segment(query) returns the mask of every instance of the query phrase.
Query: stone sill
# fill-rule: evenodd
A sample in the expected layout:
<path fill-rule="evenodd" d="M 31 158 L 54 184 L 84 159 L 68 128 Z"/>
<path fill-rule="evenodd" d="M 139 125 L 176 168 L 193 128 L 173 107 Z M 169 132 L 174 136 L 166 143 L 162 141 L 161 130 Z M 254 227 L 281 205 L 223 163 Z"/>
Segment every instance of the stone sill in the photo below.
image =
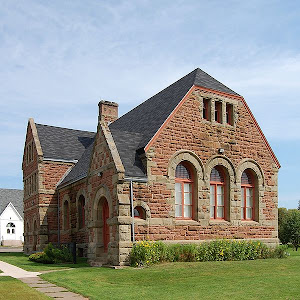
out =
<path fill-rule="evenodd" d="M 198 222 L 194 220 L 189 220 L 191 219 L 186 220 L 182 219 L 182 220 L 177 219 L 177 221 L 175 218 L 175 225 L 199 225 L 199 222 Z"/>
<path fill-rule="evenodd" d="M 209 223 L 209 225 L 230 225 L 232 224 L 228 221 L 224 220 L 210 220 Z"/>
<path fill-rule="evenodd" d="M 259 222 L 255 221 L 245 221 L 241 220 L 241 225 L 243 225 L 254 226 L 252 225 L 259 226 L 260 225 Z"/>

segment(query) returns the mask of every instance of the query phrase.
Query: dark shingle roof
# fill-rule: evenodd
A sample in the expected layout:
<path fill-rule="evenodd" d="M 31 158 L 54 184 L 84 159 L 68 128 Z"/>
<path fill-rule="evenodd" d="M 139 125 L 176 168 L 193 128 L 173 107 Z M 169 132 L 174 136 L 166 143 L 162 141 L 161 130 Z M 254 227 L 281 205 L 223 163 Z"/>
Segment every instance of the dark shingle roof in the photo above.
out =
<path fill-rule="evenodd" d="M 36 124 L 37 131 L 43 152 L 44 158 L 60 159 L 67 160 L 78 160 L 82 155 L 85 150 L 93 141 L 95 134 L 94 132 L 83 131 L 46 125 Z"/>
<path fill-rule="evenodd" d="M 145 175 L 139 159 L 135 151 L 140 148 L 144 148 L 162 125 L 171 113 L 183 98 L 193 85 L 199 86 L 234 95 L 239 95 L 200 69 L 197 68 L 171 85 L 133 109 L 118 119 L 109 126 L 111 131 L 125 169 L 125 174 L 129 176 L 140 176 Z"/>
<path fill-rule="evenodd" d="M 198 68 L 191 72 L 160 92 L 133 109 L 109 125 L 109 127 L 118 150 L 121 159 L 125 169 L 125 175 L 133 177 L 143 177 L 146 175 L 137 150 L 144 148 L 193 85 L 199 86 L 234 95 L 239 95 L 200 69 Z M 71 183 L 84 177 L 87 175 L 90 160 L 92 154 L 94 133 L 42 125 L 36 124 L 42 147 L 44 153 L 44 157 L 70 159 L 79 159 L 78 162 L 64 179 L 60 185 Z"/>
<path fill-rule="evenodd" d="M 0 215 L 11 201 L 11 203 L 12 203 L 18 212 L 21 216 L 23 219 L 23 190 L 13 189 L 0 189 Z"/>
<path fill-rule="evenodd" d="M 94 143 L 92 142 L 84 152 L 79 160 L 76 164 L 67 175 L 60 184 L 60 186 L 73 182 L 82 178 L 86 177 L 88 173 L 88 170 L 92 154 L 93 147 Z"/>
<path fill-rule="evenodd" d="M 145 177 L 145 170 L 136 150 L 141 142 L 143 135 L 137 133 L 124 131 L 120 131 L 115 129 L 111 129 L 112 134 L 117 148 L 122 162 L 125 169 L 125 175 L 133 177 Z"/>

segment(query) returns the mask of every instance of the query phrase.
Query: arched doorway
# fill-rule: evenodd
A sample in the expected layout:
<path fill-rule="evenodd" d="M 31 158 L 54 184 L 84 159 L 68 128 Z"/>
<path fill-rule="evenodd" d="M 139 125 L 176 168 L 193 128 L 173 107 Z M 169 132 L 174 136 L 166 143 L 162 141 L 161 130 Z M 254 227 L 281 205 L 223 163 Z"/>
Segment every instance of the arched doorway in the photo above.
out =
<path fill-rule="evenodd" d="M 103 246 L 104 252 L 107 252 L 108 249 L 108 245 L 110 238 L 109 230 L 109 226 L 107 222 L 109 217 L 109 208 L 108 203 L 106 199 L 103 199 L 102 204 L 102 211 L 103 229 L 103 233 L 102 231 L 103 237 Z"/>

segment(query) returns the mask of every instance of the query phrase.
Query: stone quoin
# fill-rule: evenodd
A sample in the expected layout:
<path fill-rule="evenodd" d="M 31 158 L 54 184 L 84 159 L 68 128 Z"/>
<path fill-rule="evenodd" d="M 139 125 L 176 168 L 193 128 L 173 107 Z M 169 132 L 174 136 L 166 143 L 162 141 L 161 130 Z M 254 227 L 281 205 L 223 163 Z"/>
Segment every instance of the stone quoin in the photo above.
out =
<path fill-rule="evenodd" d="M 280 165 L 243 97 L 233 91 L 200 69 L 196 69 L 118 119 L 118 103 L 100 100 L 97 132 L 90 132 L 37 124 L 29 118 L 22 166 L 24 182 L 24 249 L 26 253 L 42 250 L 47 243 L 67 243 L 76 242 L 78 255 L 87 257 L 91 265 L 128 265 L 129 254 L 134 241 L 143 240 L 161 240 L 167 243 L 196 243 L 223 238 L 260 240 L 271 246 L 278 244 L 277 177 Z"/>

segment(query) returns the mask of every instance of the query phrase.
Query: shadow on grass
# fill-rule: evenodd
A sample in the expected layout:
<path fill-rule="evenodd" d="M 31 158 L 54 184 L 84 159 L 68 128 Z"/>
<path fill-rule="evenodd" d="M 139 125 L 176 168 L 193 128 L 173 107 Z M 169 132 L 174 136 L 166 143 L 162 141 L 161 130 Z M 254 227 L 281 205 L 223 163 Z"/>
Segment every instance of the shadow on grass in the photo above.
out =
<path fill-rule="evenodd" d="M 22 253 L 16 253 L 10 252 L 12 253 L 0 253 L 0 260 L 11 264 L 19 267 L 28 271 L 42 271 L 60 269 L 72 268 L 76 268 L 89 267 L 88 263 L 86 258 L 77 258 L 77 264 L 70 263 L 50 264 L 43 264 L 30 261 L 29 262 L 28 256 Z"/>

